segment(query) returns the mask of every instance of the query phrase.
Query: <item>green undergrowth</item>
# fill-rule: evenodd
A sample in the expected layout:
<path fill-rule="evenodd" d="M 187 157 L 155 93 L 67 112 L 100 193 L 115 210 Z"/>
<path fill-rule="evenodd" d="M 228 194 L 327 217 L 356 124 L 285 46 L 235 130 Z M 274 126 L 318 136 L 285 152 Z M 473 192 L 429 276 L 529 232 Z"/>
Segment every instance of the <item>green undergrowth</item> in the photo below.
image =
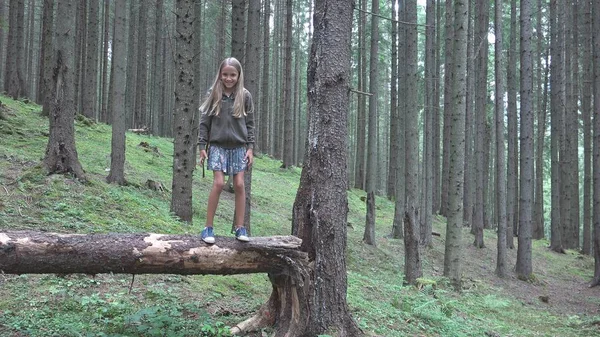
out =
<path fill-rule="evenodd" d="M 46 176 L 40 164 L 47 143 L 48 123 L 40 114 L 40 107 L 0 97 L 7 108 L 4 121 L 0 119 L 0 230 L 34 230 L 75 233 L 136 232 L 181 233 L 198 233 L 203 225 L 208 192 L 212 183 L 211 173 L 196 170 L 193 182 L 193 221 L 191 225 L 180 221 L 169 212 L 173 142 L 169 139 L 128 133 L 125 176 L 129 184 L 124 187 L 106 184 L 105 180 L 110 164 L 110 126 L 80 120 L 75 121 L 77 151 L 88 180 L 84 184 L 72 177 L 56 175 Z M 376 219 L 377 247 L 362 244 L 365 207 L 363 191 L 349 190 L 349 205 L 347 263 L 348 269 L 348 304 L 354 318 L 366 334 L 376 336 L 589 336 L 597 332 L 600 316 L 563 314 L 525 303 L 494 283 L 492 261 L 482 263 L 492 276 L 488 279 L 471 274 L 478 254 L 468 254 L 471 237 L 465 230 L 465 284 L 462 292 L 457 293 L 443 276 L 444 218 L 436 217 L 433 229 L 442 236 L 434 236 L 432 246 L 423 249 L 424 280 L 418 288 L 403 284 L 403 241 L 389 238 L 394 214 L 394 202 L 377 197 Z M 139 275 L 0 275 L 0 336 L 228 336 L 228 328 L 251 316 L 269 297 L 272 288 L 265 274 L 220 276 Z M 301 168 L 280 170 L 280 161 L 257 154 L 253 171 L 252 192 L 252 236 L 288 235 L 291 230 L 291 210 L 300 178 Z M 534 243 L 534 258 L 544 262 L 547 268 L 536 276 L 543 279 L 551 278 L 590 277 L 594 261 L 573 252 L 562 255 L 550 253 L 541 241 Z M 223 191 L 215 224 L 216 236 L 228 236 L 233 214 L 233 195 Z M 154 190 L 147 187 L 147 181 L 158 182 L 163 189 Z M 492 247 L 493 230 L 485 230 L 487 244 Z M 272 331 L 266 330 L 256 335 L 268 335 Z"/>

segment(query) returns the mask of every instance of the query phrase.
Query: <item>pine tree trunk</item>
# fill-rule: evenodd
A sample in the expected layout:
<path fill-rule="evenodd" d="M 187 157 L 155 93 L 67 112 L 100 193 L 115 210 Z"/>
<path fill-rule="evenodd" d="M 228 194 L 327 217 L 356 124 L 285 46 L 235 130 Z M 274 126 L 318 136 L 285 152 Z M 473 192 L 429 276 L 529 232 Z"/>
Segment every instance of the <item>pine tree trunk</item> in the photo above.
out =
<path fill-rule="evenodd" d="M 6 77 L 5 72 L 5 64 L 6 58 L 5 58 L 7 46 L 6 42 L 7 32 L 5 25 L 0 25 L 0 84 L 4 89 L 5 77 Z M 9 8 L 7 8 L 6 1 L 2 0 L 4 1 L 0 1 L 0 19 L 4 22 L 8 22 L 7 15 L 5 14 L 9 13 Z"/>
<path fill-rule="evenodd" d="M 150 96 L 151 134 L 162 136 L 160 116 L 165 114 L 160 108 L 164 98 L 161 94 L 164 83 L 160 80 L 164 71 L 162 67 L 162 49 L 164 41 L 164 22 L 163 18 L 164 4 L 164 0 L 157 0 L 155 8 L 155 36 L 152 55 L 151 74 L 151 85 L 150 89 L 152 93 Z M 199 12 L 196 11 L 195 33 L 196 45 L 194 64 L 196 71 L 195 76 L 200 79 L 202 57 L 201 56 L 201 42 L 198 41 L 201 39 L 201 33 L 199 27 L 201 22 Z M 197 92 L 198 100 L 202 94 L 202 85 Z M 196 8 L 201 7 L 201 2 L 196 2 Z"/>
<path fill-rule="evenodd" d="M 360 189 L 365 189 L 366 183 L 366 130 L 367 124 L 366 103 L 366 99 L 365 95 L 359 95 L 358 100 L 356 128 L 356 144 L 355 167 L 354 172 L 355 174 L 354 187 Z M 360 6 L 361 10 L 359 14 L 358 25 L 358 52 L 359 56 L 358 65 L 358 85 L 360 91 L 366 91 L 367 85 L 367 69 L 366 30 L 366 15 L 365 13 L 367 0 L 360 0 Z"/>
<path fill-rule="evenodd" d="M 495 108 L 494 113 L 495 117 L 496 139 L 496 177 L 495 181 L 496 197 L 497 241 L 497 252 L 496 275 L 501 278 L 505 277 L 507 272 L 506 220 L 506 168 L 504 134 L 504 101 L 499 99 L 495 99 Z M 495 72 L 494 76 L 495 88 L 494 97 L 504 97 L 504 85 L 503 68 L 504 64 L 503 45 L 503 0 L 495 0 L 494 4 L 495 8 L 494 23 L 495 45 L 494 54 L 494 68 Z"/>
<path fill-rule="evenodd" d="M 531 224 L 532 218 L 533 196 L 534 153 L 533 138 L 534 130 L 532 97 L 533 79 L 533 59 L 531 43 L 532 33 L 531 15 L 532 11 L 531 0 L 521 0 L 520 9 L 520 61 L 521 67 L 520 78 L 520 174 L 519 231 L 516 270 L 517 276 L 521 279 L 530 279 L 533 273 L 532 262 Z"/>
<path fill-rule="evenodd" d="M 312 280 L 318 280 L 306 291 L 299 294 L 288 276 L 280 276 L 283 292 L 274 292 L 272 296 L 285 296 L 293 293 L 298 294 L 297 300 L 282 302 L 281 311 L 300 314 L 277 328 L 276 336 L 314 336 L 326 333 L 335 336 L 360 336 L 364 335 L 356 323 L 352 320 L 346 300 L 347 282 L 346 265 L 347 197 L 346 147 L 347 137 L 347 111 L 349 103 L 348 91 L 350 78 L 351 41 L 353 1 L 343 0 L 315 2 L 314 25 L 315 29 L 308 72 L 308 94 L 309 124 L 308 145 L 300 185 L 294 205 L 294 215 L 293 232 L 303 239 L 302 250 L 307 252 L 313 268 L 309 272 Z M 339 272 L 330 273 L 331 269 Z"/>
<path fill-rule="evenodd" d="M 593 160 L 593 229 L 594 259 L 595 263 L 593 280 L 591 286 L 600 285 L 600 192 L 600 99 L 594 99 L 593 121 L 594 119 Z M 600 97 L 600 34 L 593 34 L 594 66 L 594 97 Z M 593 32 L 600 32 L 600 2 L 594 0 L 593 5 Z"/>
<path fill-rule="evenodd" d="M 417 26 L 413 24 L 407 27 L 406 46 L 407 79 L 408 83 L 406 101 L 407 106 L 405 127 L 406 133 L 405 146 L 406 170 L 405 174 L 406 178 L 405 225 L 404 233 L 405 247 L 405 281 L 413 285 L 417 278 L 422 276 L 422 269 L 419 249 L 420 233 L 418 217 L 423 207 L 420 203 L 420 197 L 418 185 L 418 168 L 419 146 L 418 123 L 418 84 L 419 78 L 417 69 L 418 53 L 418 45 Z M 406 0 L 406 22 L 417 24 L 417 0 Z M 416 245 L 410 244 L 416 240 Z"/>
<path fill-rule="evenodd" d="M 23 0 L 10 0 L 9 19 L 9 26 L 7 45 L 6 63 L 5 67 L 6 71 L 5 75 L 4 90 L 9 96 L 16 100 L 26 95 L 26 91 L 23 71 L 22 67 L 23 61 L 23 20 L 24 12 Z"/>
<path fill-rule="evenodd" d="M 546 100 L 545 82 L 542 76 L 543 65 L 542 61 L 546 58 L 541 56 L 546 54 L 542 45 L 544 41 L 542 29 L 542 0 L 537 0 L 536 29 L 536 47 L 537 53 L 540 57 L 535 58 L 536 66 L 536 78 L 537 102 L 536 106 L 537 114 L 537 133 L 536 142 L 535 183 L 534 204 L 533 227 L 532 238 L 538 240 L 544 238 L 544 200 L 543 192 L 544 172 L 543 168 L 544 152 L 544 140 L 546 129 L 546 109 L 545 98 Z"/>
<path fill-rule="evenodd" d="M 245 3 L 248 1 L 242 0 L 232 0 L 231 3 L 231 55 L 236 58 L 244 65 L 246 61 L 246 54 L 245 33 L 246 29 L 245 10 Z"/>
<path fill-rule="evenodd" d="M 125 108 L 127 121 L 126 124 L 129 127 L 135 127 L 134 120 L 135 102 L 137 85 L 136 87 L 137 51 L 138 36 L 137 27 L 137 18 L 136 11 L 138 0 L 129 0 L 129 14 L 128 19 L 129 23 L 128 32 L 127 55 L 127 67 L 126 82 L 127 80 L 125 99 Z"/>
<path fill-rule="evenodd" d="M 147 58 L 147 27 L 148 5 L 147 1 L 141 0 L 139 8 L 138 35 L 137 50 L 136 89 L 134 116 L 134 128 L 146 128 L 150 126 L 147 110 L 147 89 L 148 85 L 147 80 L 148 76 L 147 71 L 148 56 Z M 182 13 L 182 15 L 194 16 L 192 8 L 192 13 Z M 192 114 L 196 112 L 193 110 Z"/>
<path fill-rule="evenodd" d="M 194 12 L 193 0 L 176 0 L 176 49 L 175 53 L 176 79 L 174 117 L 174 145 L 171 211 L 183 221 L 191 223 L 192 219 L 192 175 L 196 162 L 195 150 L 196 143 L 193 139 L 194 119 L 195 114 L 198 109 L 198 101 L 194 100 L 196 88 L 196 83 L 194 79 L 193 58 L 193 23 L 195 19 Z"/>
<path fill-rule="evenodd" d="M 517 223 L 518 215 L 518 149 L 517 120 L 517 65 L 518 61 L 517 42 L 517 9 L 516 0 L 511 0 L 511 17 L 508 60 L 507 71 L 507 123 L 508 121 L 507 129 L 508 133 L 507 144 L 508 148 L 507 169 L 507 248 L 514 249 L 514 235 L 518 227 Z"/>
<path fill-rule="evenodd" d="M 284 43 L 285 49 L 284 51 L 285 55 L 283 60 L 284 64 L 283 81 L 283 98 L 284 102 L 283 106 L 284 116 L 284 135 L 283 133 L 284 142 L 283 161 L 282 168 L 290 168 L 293 164 L 293 148 L 294 130 L 293 126 L 294 122 L 292 106 L 292 61 L 292 43 L 293 39 L 292 32 L 292 23 L 293 19 L 292 10 L 292 0 L 286 0 L 285 31 L 285 36 Z"/>
<path fill-rule="evenodd" d="M 368 193 L 375 193 L 376 189 L 377 165 L 378 161 L 377 159 L 378 149 L 377 145 L 378 135 L 377 121 L 378 117 L 379 81 L 378 65 L 379 61 L 379 17 L 374 14 L 371 18 L 371 43 L 369 55 L 370 59 L 369 70 L 369 90 L 370 94 L 369 99 L 368 119 L 367 128 L 367 148 L 366 177 L 365 191 Z M 374 214 L 368 213 L 376 208 L 374 207 L 367 207 L 366 224 L 363 238 L 364 242 L 371 245 L 375 245 L 375 227 Z M 379 13 L 379 0 L 373 0 L 371 10 L 375 13 Z M 373 219 L 373 221 L 368 221 L 368 219 Z M 371 200 L 374 204 L 375 199 Z"/>
<path fill-rule="evenodd" d="M 126 62 L 127 48 L 125 39 L 126 37 L 126 12 L 127 10 L 125 1 L 115 1 L 114 18 L 114 34 L 112 48 L 112 66 L 113 70 L 111 90 L 112 103 L 109 108 L 112 119 L 111 161 L 110 172 L 106 179 L 108 183 L 115 183 L 119 185 L 126 184 L 124 173 L 125 154 L 126 146 L 125 137 L 126 125 L 125 94 L 127 60 Z"/>
<path fill-rule="evenodd" d="M 75 37 L 73 29 L 76 10 L 75 0 L 58 0 L 57 17 L 62 19 L 57 21 L 55 32 L 56 49 L 55 48 L 52 66 L 53 70 L 52 96 L 50 110 L 49 121 L 50 125 L 49 129 L 50 133 L 43 163 L 45 168 L 49 174 L 55 174 L 70 173 L 82 181 L 86 180 L 83 170 L 79 161 L 75 145 L 75 133 L 74 126 L 75 108 L 73 90 L 74 86 L 73 73 L 73 52 L 75 48 Z"/>
<path fill-rule="evenodd" d="M 461 275 L 463 211 L 464 156 L 465 128 L 466 91 L 467 85 L 466 80 L 467 44 L 468 16 L 469 8 L 468 0 L 454 0 L 454 26 L 453 37 L 454 43 L 453 47 L 452 72 L 448 75 L 452 76 L 452 110 L 451 118 L 452 124 L 449 128 L 449 155 L 449 174 L 450 180 L 449 185 L 448 216 L 446 230 L 446 239 L 444 261 L 444 275 L 450 279 L 456 289 L 461 289 Z"/>
<path fill-rule="evenodd" d="M 582 35 L 582 69 L 583 81 L 586 85 L 582 85 L 582 106 L 584 161 L 583 208 L 583 239 L 582 250 L 583 254 L 592 255 L 591 237 L 592 195 L 592 165 L 591 161 L 592 157 L 592 121 L 591 117 L 592 113 L 592 85 L 588 85 L 593 82 L 594 76 L 592 65 L 593 54 L 592 49 L 592 24 L 591 5 L 589 1 L 583 1 L 583 17 L 581 29 Z"/>
<path fill-rule="evenodd" d="M 35 71 L 33 67 L 34 52 L 35 30 L 34 17 L 35 19 L 35 9 L 34 0 L 30 0 L 28 6 L 28 16 L 29 26 L 26 33 L 27 35 L 26 41 L 27 45 L 25 50 L 26 54 L 25 60 L 26 64 L 25 72 L 26 76 L 26 90 L 29 94 L 29 97 L 35 101 L 38 99 L 35 97 L 36 91 L 34 85 Z"/>
<path fill-rule="evenodd" d="M 41 44 L 40 51 L 39 70 L 38 93 L 39 103 L 43 105 L 42 112 L 43 117 L 49 115 L 49 101 L 52 95 L 50 91 L 52 80 L 52 72 L 53 42 L 52 36 L 54 29 L 54 0 L 44 0 L 42 30 Z"/>
<path fill-rule="evenodd" d="M 109 49 L 109 43 L 110 33 L 109 35 L 110 27 L 110 0 L 106 0 L 104 4 L 103 17 L 104 21 L 103 26 L 103 40 L 102 63 L 101 79 L 100 100 L 100 120 L 105 123 L 108 123 L 108 112 L 107 101 L 109 86 L 108 79 Z"/>
<path fill-rule="evenodd" d="M 269 145 L 270 141 L 269 132 L 270 128 L 269 103 L 269 88 L 270 64 L 269 60 L 270 50 L 270 7 L 271 5 L 269 0 L 265 0 L 263 6 L 263 19 L 262 24 L 263 28 L 262 35 L 263 42 L 262 73 L 262 77 L 260 94 L 260 114 L 256 116 L 258 128 L 257 148 L 254 150 L 263 153 L 269 153 L 270 149 Z"/>
<path fill-rule="evenodd" d="M 558 18 L 557 0 L 551 0 L 550 5 L 551 51 L 550 77 L 551 97 L 551 237 L 550 248 L 554 251 L 559 252 L 563 252 L 562 239 L 560 197 L 561 192 L 560 187 L 560 169 L 559 152 L 560 130 L 560 117 L 563 102 L 561 100 L 562 92 L 561 88 L 562 66 L 562 51 Z"/>
<path fill-rule="evenodd" d="M 436 51 L 435 40 L 436 28 L 435 30 L 436 8 L 436 0 L 428 0 L 426 4 L 426 40 L 425 77 L 424 85 L 425 91 L 425 115 L 424 136 L 423 175 L 424 184 L 422 197 L 423 201 L 421 211 L 420 240 L 420 245 L 425 246 L 430 246 L 432 242 L 432 233 L 433 171 L 433 134 L 433 116 L 436 110 L 434 107 L 435 85 Z"/>
<path fill-rule="evenodd" d="M 477 19 L 474 31 L 475 41 L 475 57 L 476 61 L 475 68 L 476 79 L 475 90 L 475 135 L 474 139 L 480 140 L 485 139 L 487 120 L 487 111 L 486 107 L 487 99 L 487 83 L 488 43 L 487 39 L 489 22 L 489 0 L 477 0 L 476 5 Z M 474 216 L 472 226 L 475 230 L 475 237 L 474 246 L 478 248 L 484 248 L 483 236 L 485 199 L 486 187 L 485 172 L 486 168 L 485 161 L 485 141 L 475 141 L 475 160 L 476 164 L 475 173 L 475 181 Z"/>

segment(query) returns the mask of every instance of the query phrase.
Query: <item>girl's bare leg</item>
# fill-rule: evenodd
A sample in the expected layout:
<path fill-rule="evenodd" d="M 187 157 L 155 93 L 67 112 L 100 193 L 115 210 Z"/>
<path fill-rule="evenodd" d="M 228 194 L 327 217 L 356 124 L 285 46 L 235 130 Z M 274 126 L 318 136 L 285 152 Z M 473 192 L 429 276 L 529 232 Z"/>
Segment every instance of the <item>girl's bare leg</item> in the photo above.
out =
<path fill-rule="evenodd" d="M 245 192 L 244 173 L 243 171 L 234 175 L 233 180 L 234 189 L 235 193 L 235 225 L 237 229 L 244 226 L 245 207 L 246 199 Z"/>
<path fill-rule="evenodd" d="M 224 173 L 221 171 L 213 171 L 213 185 L 209 195 L 207 208 L 206 227 L 212 227 L 221 192 L 223 188 L 224 184 Z"/>

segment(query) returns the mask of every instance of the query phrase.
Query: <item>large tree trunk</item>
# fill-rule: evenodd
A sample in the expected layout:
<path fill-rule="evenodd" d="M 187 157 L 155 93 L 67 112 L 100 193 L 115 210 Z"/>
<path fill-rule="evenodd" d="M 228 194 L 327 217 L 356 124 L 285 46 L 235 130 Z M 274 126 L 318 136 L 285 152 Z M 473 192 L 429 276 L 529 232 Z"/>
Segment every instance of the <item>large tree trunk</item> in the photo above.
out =
<path fill-rule="evenodd" d="M 49 133 L 50 133 L 43 163 L 48 173 L 70 173 L 80 179 L 85 181 L 85 176 L 77 155 L 75 144 L 74 115 L 75 116 L 73 68 L 73 52 L 75 48 L 74 34 L 73 30 L 76 5 L 74 0 L 63 0 L 58 2 L 58 16 L 62 19 L 57 22 L 55 35 L 56 46 L 52 63 L 53 73 L 52 94 L 49 121 Z"/>
<path fill-rule="evenodd" d="M 316 1 L 313 19 L 315 29 L 307 74 L 308 92 L 308 138 L 303 170 L 294 208 L 294 221 L 292 229 L 303 241 L 302 250 L 308 253 L 313 268 L 309 271 L 312 282 L 308 290 L 292 297 L 293 301 L 285 301 L 282 311 L 297 312 L 296 320 L 289 320 L 289 326 L 278 326 L 276 336 L 315 336 L 325 333 L 336 336 L 362 336 L 363 333 L 351 317 L 347 302 L 346 245 L 348 204 L 347 195 L 347 111 L 349 103 L 350 59 L 353 1 L 348 0 Z M 289 296 L 298 292 L 289 277 L 280 281 L 284 292 L 277 294 Z"/>
<path fill-rule="evenodd" d="M 193 139 L 195 123 L 194 118 L 198 108 L 198 101 L 194 99 L 197 88 L 193 66 L 193 23 L 195 19 L 193 1 L 189 0 L 178 0 L 176 4 L 177 28 L 175 60 L 176 58 L 177 77 L 175 95 L 174 148 L 171 211 L 182 220 L 191 223 L 192 219 L 192 175 L 196 162 L 195 149 L 196 143 Z"/>

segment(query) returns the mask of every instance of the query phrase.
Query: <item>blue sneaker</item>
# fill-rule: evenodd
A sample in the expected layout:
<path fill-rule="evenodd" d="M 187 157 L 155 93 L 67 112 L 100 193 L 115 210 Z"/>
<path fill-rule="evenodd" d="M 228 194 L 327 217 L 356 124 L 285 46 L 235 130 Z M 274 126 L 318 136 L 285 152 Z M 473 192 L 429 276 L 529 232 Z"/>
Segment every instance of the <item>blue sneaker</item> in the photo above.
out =
<path fill-rule="evenodd" d="M 201 235 L 201 237 L 203 241 L 209 244 L 213 244 L 215 241 L 214 235 L 213 232 L 213 227 L 206 227 L 202 230 Z"/>
<path fill-rule="evenodd" d="M 235 235 L 237 240 L 244 242 L 248 242 L 249 241 L 249 237 L 247 236 L 247 232 L 245 227 L 240 227 L 235 230 Z"/>

